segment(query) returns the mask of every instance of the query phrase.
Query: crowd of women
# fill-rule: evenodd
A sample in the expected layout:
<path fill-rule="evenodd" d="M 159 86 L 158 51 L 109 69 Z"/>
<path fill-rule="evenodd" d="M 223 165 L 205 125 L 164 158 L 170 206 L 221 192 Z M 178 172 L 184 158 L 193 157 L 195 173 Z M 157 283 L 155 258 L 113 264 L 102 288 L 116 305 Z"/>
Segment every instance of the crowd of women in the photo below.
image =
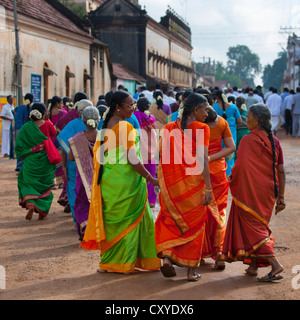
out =
<path fill-rule="evenodd" d="M 26 220 L 31 220 L 34 213 L 38 213 L 40 221 L 46 219 L 53 200 L 52 188 L 61 188 L 62 192 L 58 200 L 67 212 L 71 212 L 80 240 L 80 247 L 87 250 L 100 250 L 99 272 L 114 272 L 127 274 L 132 272 L 160 270 L 165 277 L 176 277 L 175 265 L 187 268 L 187 281 L 197 281 L 200 277 L 196 270 L 208 257 L 215 260 L 214 269 L 224 270 L 226 262 L 242 261 L 249 266 L 245 273 L 250 276 L 258 276 L 258 268 L 271 266 L 271 272 L 257 280 L 267 282 L 282 279 L 283 267 L 277 259 L 274 250 L 274 238 L 268 225 L 275 207 L 276 214 L 285 209 L 285 176 L 283 155 L 279 140 L 272 135 L 270 110 L 263 104 L 255 104 L 248 110 L 243 97 L 238 97 L 234 103 L 228 101 L 223 91 L 216 88 L 213 92 L 207 89 L 187 90 L 179 94 L 174 108 L 164 102 L 163 93 L 159 90 L 154 91 L 152 102 L 141 92 L 137 101 L 126 91 L 109 92 L 104 96 L 100 96 L 96 108 L 84 93 L 78 91 L 73 100 L 53 97 L 47 107 L 41 103 L 32 104 L 33 96 L 29 94 L 25 98 L 25 106 L 16 110 L 14 127 L 15 137 L 14 149 L 17 157 L 19 204 L 27 210 Z M 159 197 L 160 211 L 155 222 L 151 211 Z M 227 222 L 226 213 L 229 189 L 232 196 L 232 203 Z"/>

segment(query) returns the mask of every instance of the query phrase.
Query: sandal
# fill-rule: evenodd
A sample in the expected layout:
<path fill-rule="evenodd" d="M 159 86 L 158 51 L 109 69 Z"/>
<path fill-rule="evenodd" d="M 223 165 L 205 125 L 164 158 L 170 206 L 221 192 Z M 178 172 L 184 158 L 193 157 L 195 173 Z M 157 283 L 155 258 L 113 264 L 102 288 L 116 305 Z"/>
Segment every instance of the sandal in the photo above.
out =
<path fill-rule="evenodd" d="M 194 282 L 198 281 L 201 277 L 201 274 L 197 274 L 197 272 L 192 278 L 188 278 L 189 283 L 190 282 Z"/>
<path fill-rule="evenodd" d="M 215 261 L 214 268 L 216 270 L 225 270 L 226 267 L 225 262 L 226 261 Z"/>
<path fill-rule="evenodd" d="M 278 275 L 273 275 L 271 271 L 269 274 L 262 278 L 258 278 L 258 281 L 261 282 L 270 282 L 277 281 L 283 279 L 283 277 L 277 274 Z"/>
<path fill-rule="evenodd" d="M 177 275 L 175 270 L 173 266 L 169 264 L 164 264 L 160 269 L 162 273 L 164 276 L 164 277 L 168 278 L 175 277 Z"/>

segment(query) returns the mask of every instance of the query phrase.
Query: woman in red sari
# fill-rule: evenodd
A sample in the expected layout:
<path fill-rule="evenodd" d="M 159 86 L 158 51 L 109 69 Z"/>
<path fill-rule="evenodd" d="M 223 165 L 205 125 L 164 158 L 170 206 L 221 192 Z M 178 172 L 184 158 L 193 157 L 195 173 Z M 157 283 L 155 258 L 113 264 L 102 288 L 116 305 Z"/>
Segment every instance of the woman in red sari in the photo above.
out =
<path fill-rule="evenodd" d="M 212 196 L 208 160 L 209 130 L 207 125 L 202 123 L 207 116 L 208 102 L 203 95 L 192 93 L 186 101 L 183 110 L 182 118 L 168 124 L 161 130 L 160 149 L 161 157 L 158 172 L 158 177 L 161 193 L 159 198 L 161 209 L 155 225 L 156 229 L 155 233 L 156 249 L 159 258 L 163 259 L 162 273 L 166 277 L 175 277 L 176 273 L 172 263 L 187 268 L 187 281 L 197 281 L 201 276 L 194 271 L 200 264 L 202 249 L 204 238 L 207 206 L 211 203 Z"/>
<path fill-rule="evenodd" d="M 275 214 L 285 209 L 284 193 L 285 189 L 285 176 L 283 156 L 281 147 L 278 139 L 272 135 L 271 115 L 270 110 L 263 104 L 255 104 L 249 109 L 247 117 L 247 123 L 250 134 L 242 138 L 237 156 L 237 160 L 233 169 L 230 181 L 230 187 L 233 200 L 228 221 L 223 249 L 223 257 L 227 262 L 242 261 L 250 266 L 246 271 L 247 275 L 258 276 L 258 267 L 272 267 L 271 273 L 257 280 L 265 282 L 269 282 L 282 279 L 281 273 L 284 269 L 277 259 L 274 250 L 274 238 L 269 227 L 269 223 L 276 203 Z"/>
<path fill-rule="evenodd" d="M 211 182 L 213 193 L 213 200 L 208 207 L 207 214 L 208 218 L 206 223 L 205 238 L 202 254 L 202 258 L 213 258 L 216 260 L 214 268 L 222 271 L 225 267 L 225 262 L 220 260 L 222 251 L 225 233 L 226 213 L 229 188 L 229 184 L 226 175 L 227 164 L 224 158 L 234 153 L 236 149 L 235 145 L 228 122 L 222 117 L 218 116 L 214 109 L 211 107 L 208 111 L 208 116 L 205 121 L 208 125 L 210 129 L 210 138 L 208 154 L 209 156 L 209 165 Z M 223 149 L 222 145 L 222 139 L 225 146 Z"/>

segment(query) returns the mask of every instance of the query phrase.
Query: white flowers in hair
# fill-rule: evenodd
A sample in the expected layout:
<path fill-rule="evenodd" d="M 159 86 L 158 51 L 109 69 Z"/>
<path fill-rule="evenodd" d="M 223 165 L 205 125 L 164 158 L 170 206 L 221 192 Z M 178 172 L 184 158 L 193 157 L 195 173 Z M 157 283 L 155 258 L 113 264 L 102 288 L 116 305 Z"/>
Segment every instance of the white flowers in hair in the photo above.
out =
<path fill-rule="evenodd" d="M 222 97 L 223 101 L 226 103 L 228 103 L 228 100 L 225 94 L 223 92 Z"/>
<path fill-rule="evenodd" d="M 107 109 L 103 115 L 102 119 L 105 120 L 110 110 L 110 108 L 107 108 Z"/>
<path fill-rule="evenodd" d="M 93 128 L 96 128 L 96 123 L 94 119 L 90 119 L 88 120 L 87 121 L 87 125 Z"/>
<path fill-rule="evenodd" d="M 26 99 L 25 102 L 25 106 L 29 105 L 31 102 L 29 99 Z"/>
<path fill-rule="evenodd" d="M 145 114 L 149 117 L 151 116 L 151 114 L 149 110 L 145 110 L 144 113 Z"/>
<path fill-rule="evenodd" d="M 247 111 L 247 107 L 246 104 L 242 104 L 240 108 L 242 109 L 240 110 Z"/>
<path fill-rule="evenodd" d="M 41 112 L 40 112 L 36 109 L 35 109 L 31 111 L 30 114 L 30 119 L 33 115 L 36 119 L 40 120 L 42 119 L 42 115 Z"/>
<path fill-rule="evenodd" d="M 181 119 L 182 119 L 183 116 L 184 108 L 180 108 L 178 112 L 178 118 Z"/>

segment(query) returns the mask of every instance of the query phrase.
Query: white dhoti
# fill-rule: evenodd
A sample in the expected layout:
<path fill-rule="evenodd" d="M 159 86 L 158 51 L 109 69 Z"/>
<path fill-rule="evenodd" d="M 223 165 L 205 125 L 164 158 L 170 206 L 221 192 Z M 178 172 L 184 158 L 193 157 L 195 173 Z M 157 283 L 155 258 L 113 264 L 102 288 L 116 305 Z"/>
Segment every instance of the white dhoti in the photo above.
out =
<path fill-rule="evenodd" d="M 272 131 L 278 131 L 278 127 L 280 123 L 280 116 L 272 116 L 271 120 L 272 124 Z"/>
<path fill-rule="evenodd" d="M 2 149 L 1 153 L 4 154 L 8 154 L 9 156 L 10 150 L 10 130 L 2 130 Z"/>

